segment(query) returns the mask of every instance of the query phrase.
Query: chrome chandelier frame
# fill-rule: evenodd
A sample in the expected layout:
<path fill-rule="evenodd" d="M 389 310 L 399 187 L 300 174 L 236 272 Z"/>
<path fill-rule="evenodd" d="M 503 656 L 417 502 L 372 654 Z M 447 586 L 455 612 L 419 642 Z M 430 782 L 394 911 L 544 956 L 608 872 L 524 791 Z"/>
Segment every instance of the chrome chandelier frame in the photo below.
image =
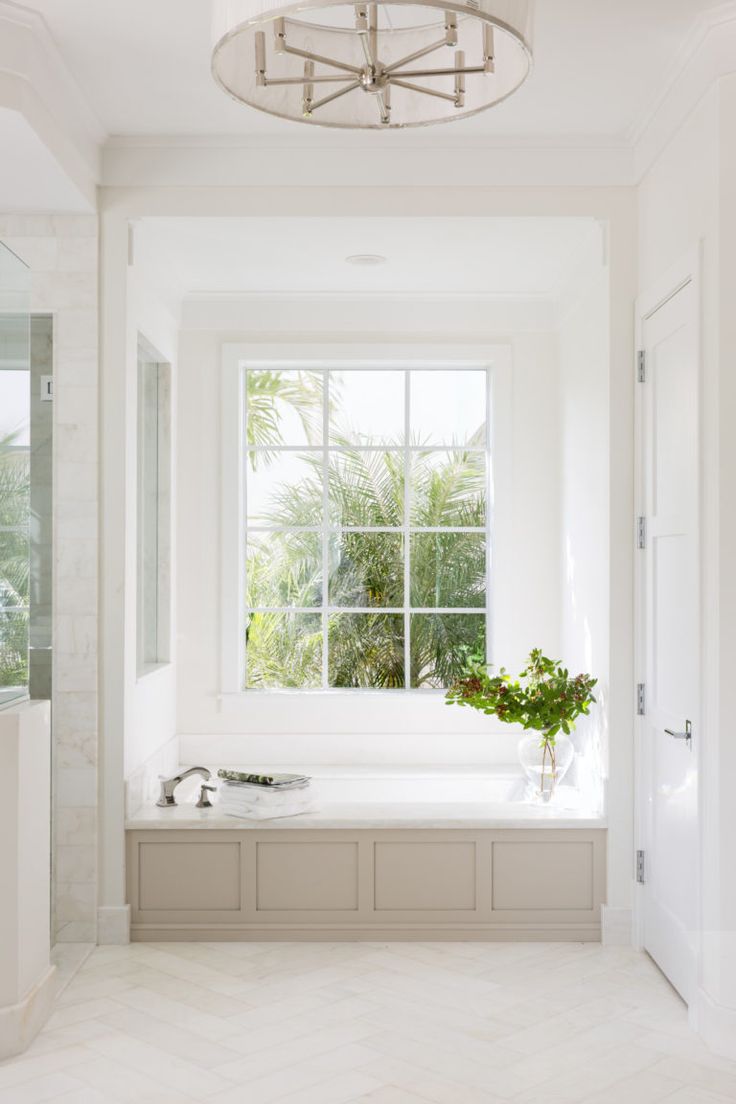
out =
<path fill-rule="evenodd" d="M 302 85 L 302 115 L 308 120 L 325 105 L 356 91 L 374 94 L 381 125 L 389 125 L 391 121 L 391 86 L 450 102 L 457 110 L 465 107 L 465 77 L 470 75 L 495 73 L 493 24 L 482 21 L 481 64 L 467 65 L 464 50 L 455 49 L 453 66 L 432 68 L 405 68 L 445 47 L 454 48 L 458 44 L 457 13 L 446 9 L 443 38 L 388 65 L 382 64 L 380 47 L 382 34 L 391 35 L 391 29 L 380 30 L 378 26 L 378 3 L 355 4 L 355 30 L 345 32 L 358 36 L 365 60 L 364 66 L 357 66 L 336 58 L 325 57 L 289 45 L 287 38 L 289 23 L 299 24 L 284 16 L 273 20 L 274 33 L 273 50 L 276 55 L 292 55 L 304 60 L 303 76 L 273 78 L 268 76 L 265 31 L 255 33 L 255 56 L 256 86 L 264 88 L 287 85 Z M 417 80 L 437 77 L 453 77 L 453 92 L 447 92 L 413 83 Z M 315 99 L 315 87 L 319 84 L 342 84 L 336 91 Z M 315 65 L 325 66 L 338 72 L 325 74 L 315 74 Z"/>

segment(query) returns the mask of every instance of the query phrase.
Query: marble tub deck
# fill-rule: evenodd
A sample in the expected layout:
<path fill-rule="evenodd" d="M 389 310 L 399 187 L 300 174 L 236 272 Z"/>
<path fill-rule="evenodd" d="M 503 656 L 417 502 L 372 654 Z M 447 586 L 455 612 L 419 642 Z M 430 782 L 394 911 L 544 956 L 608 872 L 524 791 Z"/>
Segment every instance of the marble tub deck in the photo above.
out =
<path fill-rule="evenodd" d="M 127 819 L 126 828 L 130 830 L 187 829 L 198 828 L 216 830 L 241 828 L 245 830 L 294 829 L 451 829 L 599 829 L 607 827 L 605 819 L 588 812 L 510 802 L 494 804 L 466 802 L 430 802 L 375 803 L 371 802 L 325 803 L 313 813 L 270 820 L 246 820 L 221 813 L 215 804 L 211 809 L 198 809 L 192 801 L 172 808 L 162 808 L 152 805 L 141 808 Z"/>

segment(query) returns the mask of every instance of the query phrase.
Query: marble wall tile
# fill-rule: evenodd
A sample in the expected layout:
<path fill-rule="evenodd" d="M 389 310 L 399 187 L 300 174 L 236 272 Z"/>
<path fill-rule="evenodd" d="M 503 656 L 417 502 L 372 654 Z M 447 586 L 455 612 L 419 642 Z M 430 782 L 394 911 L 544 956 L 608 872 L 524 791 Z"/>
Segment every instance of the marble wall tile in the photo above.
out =
<path fill-rule="evenodd" d="M 67 272 L 90 272 L 96 274 L 98 263 L 98 243 L 96 235 L 80 236 L 65 236 L 56 238 L 56 246 L 57 268 Z"/>
<path fill-rule="evenodd" d="M 97 857 L 96 840 L 94 844 L 76 845 L 57 844 L 56 853 L 56 876 L 58 884 L 78 884 L 89 887 L 94 887 L 96 877 Z"/>
<path fill-rule="evenodd" d="M 92 494 L 96 494 L 97 486 L 96 457 L 95 443 L 91 441 L 89 451 L 89 460 L 85 461 L 69 460 L 57 453 L 55 493 L 67 501 L 72 500 L 94 501 Z"/>
<path fill-rule="evenodd" d="M 84 308 L 70 309 L 59 313 L 57 320 L 56 338 L 59 350 L 65 353 L 70 350 L 85 350 L 92 351 L 97 355 L 97 343 L 98 323 L 96 311 Z M 37 309 L 43 309 L 40 305 Z"/>
<path fill-rule="evenodd" d="M 97 770 L 93 767 L 61 767 L 57 766 L 55 777 L 56 786 L 55 803 L 57 809 L 97 808 Z"/>
<path fill-rule="evenodd" d="M 88 271 L 63 271 L 63 280 L 58 279 L 60 270 L 57 266 L 56 271 L 38 272 L 34 268 L 32 286 L 32 301 L 36 310 L 53 309 L 57 311 L 66 310 L 77 312 L 81 310 L 96 310 L 97 294 L 96 273 Z"/>
<path fill-rule="evenodd" d="M 76 385 L 68 384 L 55 397 L 55 415 L 57 432 L 68 427 L 78 429 L 82 426 L 89 435 L 89 426 L 96 426 L 98 394 L 95 386 Z"/>
<path fill-rule="evenodd" d="M 55 607 L 58 613 L 67 614 L 73 614 L 77 612 L 81 615 L 86 615 L 94 614 L 97 606 L 97 597 L 94 588 L 90 588 L 90 581 L 86 579 L 79 579 L 74 577 L 64 580 L 63 587 L 59 583 L 59 577 L 57 573 L 57 581 L 55 599 Z"/>
<path fill-rule="evenodd" d="M 98 627 L 97 618 L 93 615 L 86 615 L 75 612 L 70 614 L 63 614 L 57 611 L 55 619 L 55 646 L 58 654 L 77 657 L 96 662 L 98 639 Z"/>
<path fill-rule="evenodd" d="M 89 840 L 95 836 L 97 829 L 97 810 L 93 808 L 73 807 L 57 809 L 56 817 L 56 841 L 58 845 L 77 846 L 82 846 L 89 843 Z"/>
<path fill-rule="evenodd" d="M 88 695 L 95 693 L 97 682 L 97 670 L 96 665 L 83 657 L 61 655 L 57 657 L 55 671 L 57 679 L 71 692 L 78 694 L 83 692 Z M 95 741 L 96 739 L 96 725 L 95 727 Z M 63 730 L 59 729 L 60 736 Z M 65 694 L 67 698 L 71 694 Z"/>
<path fill-rule="evenodd" d="M 97 533 L 98 515 L 96 502 L 81 500 L 66 500 L 60 501 L 57 493 L 54 509 L 55 513 L 55 535 L 57 539 L 83 539 L 96 540 Z"/>
<path fill-rule="evenodd" d="M 85 348 L 78 348 L 73 347 L 60 348 L 57 343 L 55 351 L 57 376 L 66 380 L 70 388 L 90 387 L 97 396 L 97 382 L 98 364 L 96 351 Z M 96 413 L 94 419 L 96 425 Z"/>
<path fill-rule="evenodd" d="M 58 925 L 63 925 L 88 921 L 96 906 L 96 887 L 93 882 L 83 883 L 61 881 L 57 872 L 56 895 L 56 919 Z"/>
<path fill-rule="evenodd" d="M 52 235 L 57 237 L 94 238 L 96 243 L 98 236 L 98 220 L 96 215 L 52 215 Z"/>
<path fill-rule="evenodd" d="M 98 221 L 96 215 L 73 216 L 0 215 L 0 238 L 30 265 L 32 276 L 32 310 L 53 315 L 54 397 L 54 429 L 53 698 L 54 781 L 53 786 L 54 914 L 58 942 L 94 942 L 96 938 L 97 894 L 97 780 L 98 734 L 97 667 L 98 478 Z"/>
<path fill-rule="evenodd" d="M 15 242 L 24 238 L 40 237 L 54 239 L 56 235 L 53 215 L 40 215 L 12 214 L 0 216 L 0 235 L 12 249 L 15 249 Z M 6 241 L 12 237 L 13 242 Z"/>
<path fill-rule="evenodd" d="M 92 667 L 92 687 L 76 691 L 57 691 L 55 702 L 56 762 L 59 767 L 94 767 L 97 762 L 97 709 L 95 688 L 96 670 Z M 74 680 L 81 682 L 86 680 L 73 670 L 74 662 L 65 658 L 56 658 L 56 678 L 65 686 Z M 85 667 L 84 660 L 76 661 L 78 668 L 89 670 L 89 666 Z"/>

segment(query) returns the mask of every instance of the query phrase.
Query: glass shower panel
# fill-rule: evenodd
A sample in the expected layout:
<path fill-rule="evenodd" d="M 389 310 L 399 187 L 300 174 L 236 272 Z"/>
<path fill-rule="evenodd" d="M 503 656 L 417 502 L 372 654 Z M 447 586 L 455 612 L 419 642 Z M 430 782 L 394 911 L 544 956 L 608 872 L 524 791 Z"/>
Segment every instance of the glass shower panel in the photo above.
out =
<path fill-rule="evenodd" d="M 31 582 L 31 496 L 30 279 L 30 269 L 11 251 L 0 242 L 0 707 L 29 693 L 29 670 Z"/>

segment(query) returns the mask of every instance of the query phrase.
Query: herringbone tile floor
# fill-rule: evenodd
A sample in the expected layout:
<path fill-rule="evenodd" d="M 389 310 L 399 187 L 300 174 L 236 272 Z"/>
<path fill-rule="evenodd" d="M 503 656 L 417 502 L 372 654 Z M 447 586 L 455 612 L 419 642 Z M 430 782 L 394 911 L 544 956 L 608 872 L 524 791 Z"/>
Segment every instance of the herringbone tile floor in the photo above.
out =
<path fill-rule="evenodd" d="M 97 948 L 65 989 L 48 1024 L 25 1056 L 0 1064 L 0 1101 L 5 1104 L 57 1101 L 61 1104 L 182 1104 L 196 1100 L 216 1104 L 597 1104 L 725 1104 L 736 1101 L 736 1064 L 713 1056 L 688 1028 L 684 1006 L 649 959 L 633 951 L 590 944 L 327 944 L 179 943 Z"/>

